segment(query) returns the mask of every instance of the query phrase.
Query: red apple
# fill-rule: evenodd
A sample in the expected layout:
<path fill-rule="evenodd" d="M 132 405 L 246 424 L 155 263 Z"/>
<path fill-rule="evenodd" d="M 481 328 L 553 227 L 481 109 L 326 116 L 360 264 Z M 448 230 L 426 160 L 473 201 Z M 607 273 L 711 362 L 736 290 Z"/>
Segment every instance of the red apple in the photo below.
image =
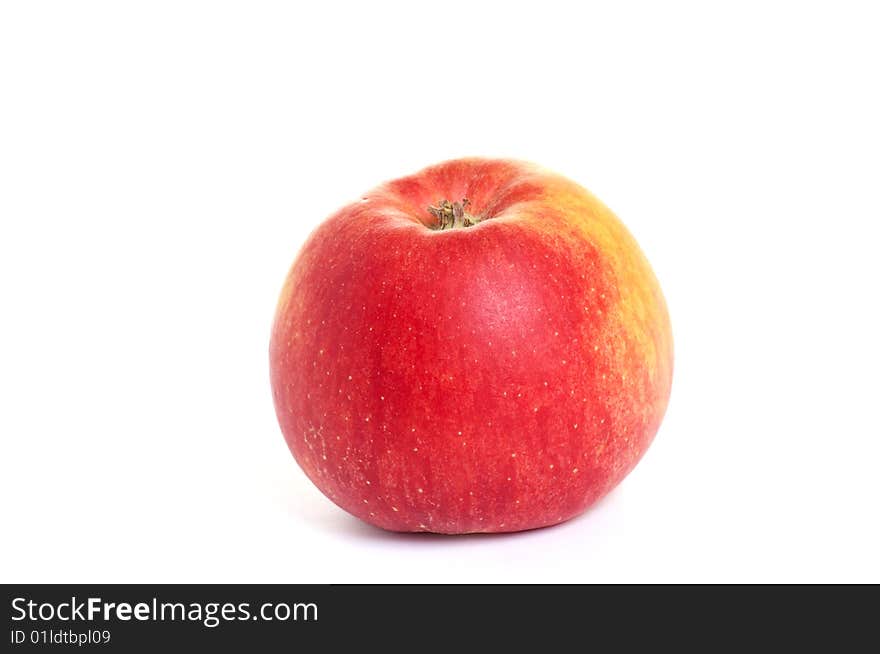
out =
<path fill-rule="evenodd" d="M 360 519 L 388 530 L 450 533 L 518 531 L 560 523 L 581 513 L 621 481 L 641 458 L 658 429 L 668 401 L 672 372 L 672 339 L 665 301 L 650 266 L 627 229 L 601 202 L 577 184 L 534 165 L 509 160 L 465 159 L 443 163 L 385 184 L 332 215 L 308 239 L 289 272 L 278 305 L 270 343 L 271 382 L 279 424 L 294 457 L 314 484 L 332 501 Z"/>

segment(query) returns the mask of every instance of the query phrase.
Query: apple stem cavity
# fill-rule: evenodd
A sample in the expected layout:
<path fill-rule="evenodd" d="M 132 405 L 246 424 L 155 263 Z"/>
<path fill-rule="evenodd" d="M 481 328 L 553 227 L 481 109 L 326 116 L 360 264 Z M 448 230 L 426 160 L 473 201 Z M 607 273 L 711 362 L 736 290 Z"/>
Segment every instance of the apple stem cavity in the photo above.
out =
<path fill-rule="evenodd" d="M 482 221 L 481 217 L 472 215 L 466 212 L 466 208 L 469 204 L 468 198 L 464 198 L 458 202 L 451 202 L 445 199 L 438 203 L 437 206 L 428 206 L 428 212 L 437 220 L 430 228 L 439 231 L 450 229 L 471 227 Z"/>

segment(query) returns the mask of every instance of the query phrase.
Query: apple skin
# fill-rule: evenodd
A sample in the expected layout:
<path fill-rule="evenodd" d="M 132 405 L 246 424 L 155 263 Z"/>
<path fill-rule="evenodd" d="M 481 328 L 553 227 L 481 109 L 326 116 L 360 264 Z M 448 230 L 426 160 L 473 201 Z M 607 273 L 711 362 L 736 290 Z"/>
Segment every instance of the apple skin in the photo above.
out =
<path fill-rule="evenodd" d="M 541 167 L 518 161 L 470 158 L 446 162 L 383 185 L 332 215 L 309 237 L 290 270 L 277 307 L 270 343 L 271 384 L 278 421 L 293 456 L 313 483 L 338 506 L 368 523 L 393 531 L 447 533 L 512 532 L 556 524 L 578 515 L 617 485 L 637 463 L 653 439 L 666 409 L 671 386 L 673 350 L 669 317 L 658 282 L 635 240 L 613 213 L 582 187 Z M 466 199 L 468 214 L 483 220 L 472 226 L 436 230 L 441 215 L 428 210 L 444 200 Z"/>

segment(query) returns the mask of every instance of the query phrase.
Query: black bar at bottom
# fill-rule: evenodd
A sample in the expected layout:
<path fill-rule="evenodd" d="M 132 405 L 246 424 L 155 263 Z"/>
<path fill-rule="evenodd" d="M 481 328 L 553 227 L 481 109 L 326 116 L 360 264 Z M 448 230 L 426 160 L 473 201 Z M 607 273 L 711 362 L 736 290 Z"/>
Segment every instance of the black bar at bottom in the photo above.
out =
<path fill-rule="evenodd" d="M 625 650 L 638 644 L 716 648 L 721 646 L 760 649 L 806 643 L 813 647 L 876 647 L 876 618 L 880 604 L 877 586 L 755 586 L 459 585 L 9 585 L 5 585 L 7 625 L 4 651 L 26 651 L 88 648 L 100 651 L 179 651 L 220 647 L 225 651 L 289 651 L 301 647 L 320 647 L 323 652 L 356 646 L 361 651 L 415 651 L 446 646 L 456 652 L 473 650 L 480 642 L 498 652 L 505 646 L 520 652 L 524 647 L 592 649 L 601 645 Z"/>

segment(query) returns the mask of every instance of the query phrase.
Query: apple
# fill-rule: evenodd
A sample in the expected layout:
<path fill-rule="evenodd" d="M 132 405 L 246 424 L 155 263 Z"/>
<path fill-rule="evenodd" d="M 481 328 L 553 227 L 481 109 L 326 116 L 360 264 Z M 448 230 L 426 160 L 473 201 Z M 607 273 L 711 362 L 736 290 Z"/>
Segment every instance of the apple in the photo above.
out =
<path fill-rule="evenodd" d="M 440 533 L 511 532 L 557 524 L 578 515 L 610 491 L 633 469 L 652 441 L 666 409 L 671 386 L 673 350 L 668 312 L 658 282 L 634 238 L 610 210 L 580 185 L 533 164 L 508 160 L 470 158 L 446 162 L 382 185 L 332 215 L 312 233 L 295 260 L 280 294 L 270 340 L 271 385 L 278 421 L 291 452 L 309 479 L 333 502 L 359 519 L 391 531 Z"/>

